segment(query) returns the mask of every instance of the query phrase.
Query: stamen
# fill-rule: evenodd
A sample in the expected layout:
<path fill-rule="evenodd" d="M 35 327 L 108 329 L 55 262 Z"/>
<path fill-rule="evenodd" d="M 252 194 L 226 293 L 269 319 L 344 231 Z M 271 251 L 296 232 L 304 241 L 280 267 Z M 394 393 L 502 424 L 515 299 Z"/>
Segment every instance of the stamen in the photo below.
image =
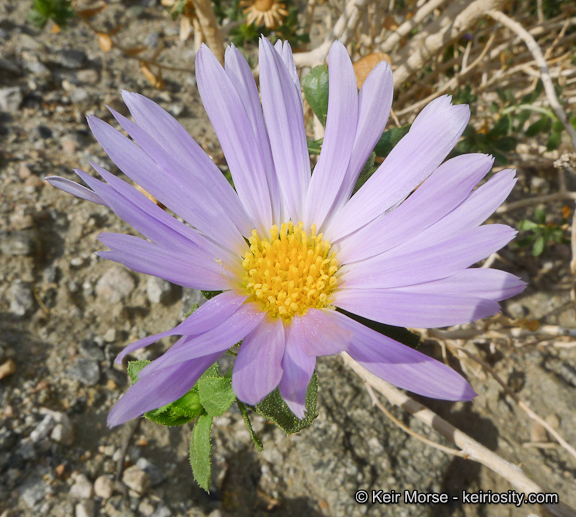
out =
<path fill-rule="evenodd" d="M 312 225 L 309 233 L 304 231 L 302 222 L 295 224 L 291 221 L 280 226 L 274 225 L 270 231 L 270 238 L 261 238 L 255 229 L 249 239 L 250 246 L 243 259 L 242 264 L 245 271 L 243 285 L 253 301 L 258 301 L 271 317 L 279 317 L 289 321 L 297 314 L 303 315 L 309 308 L 324 308 L 332 303 L 332 294 L 338 283 L 337 274 L 339 264 L 329 242 L 323 239 L 323 233 L 316 235 L 316 226 Z"/>

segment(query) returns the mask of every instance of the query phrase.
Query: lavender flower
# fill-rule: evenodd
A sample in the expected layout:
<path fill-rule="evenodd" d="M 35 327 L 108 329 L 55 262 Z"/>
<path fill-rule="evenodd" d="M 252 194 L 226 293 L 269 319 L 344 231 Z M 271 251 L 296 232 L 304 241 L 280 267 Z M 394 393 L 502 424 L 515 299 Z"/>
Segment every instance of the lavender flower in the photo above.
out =
<path fill-rule="evenodd" d="M 516 182 L 513 170 L 502 171 L 474 190 L 493 165 L 492 157 L 481 154 L 462 155 L 442 163 L 462 134 L 470 116 L 467 105 L 452 106 L 448 95 L 431 102 L 417 117 L 410 130 L 361 189 L 350 197 L 359 174 L 384 129 L 392 103 L 392 73 L 385 61 L 374 68 L 358 93 L 352 64 L 342 43 L 334 42 L 329 55 L 329 108 L 322 152 L 311 176 L 299 82 L 289 45 L 260 40 L 260 89 L 262 104 L 248 64 L 236 48 L 227 48 L 225 70 L 205 46 L 199 50 L 196 62 L 197 82 L 202 100 L 222 146 L 236 187 L 235 192 L 215 165 L 177 121 L 156 104 L 139 94 L 122 92 L 134 122 L 110 110 L 129 138 L 94 116 L 87 119 L 93 133 L 118 168 L 190 225 L 180 223 L 126 182 L 93 163 L 103 182 L 79 170 L 74 171 L 90 188 L 56 176 L 48 179 L 53 185 L 79 197 L 107 206 L 149 240 L 123 234 L 103 233 L 99 238 L 111 251 L 98 252 L 100 256 L 189 288 L 221 291 L 177 327 L 133 343 L 123 350 L 117 360 L 166 336 L 182 336 L 167 352 L 140 371 L 139 379 L 112 409 L 107 422 L 112 427 L 176 400 L 190 390 L 205 370 L 232 346 L 242 340 L 233 372 L 233 387 L 238 399 L 254 406 L 277 387 L 291 410 L 300 418 L 304 417 L 306 389 L 315 368 L 316 357 L 345 351 L 374 374 L 402 388 L 428 397 L 466 401 L 476 396 L 470 385 L 452 369 L 351 319 L 336 308 L 379 322 L 402 327 L 438 327 L 466 323 L 498 313 L 498 301 L 522 292 L 525 283 L 507 272 L 469 267 L 504 246 L 516 235 L 512 228 L 498 224 L 480 226 L 506 198 Z"/>

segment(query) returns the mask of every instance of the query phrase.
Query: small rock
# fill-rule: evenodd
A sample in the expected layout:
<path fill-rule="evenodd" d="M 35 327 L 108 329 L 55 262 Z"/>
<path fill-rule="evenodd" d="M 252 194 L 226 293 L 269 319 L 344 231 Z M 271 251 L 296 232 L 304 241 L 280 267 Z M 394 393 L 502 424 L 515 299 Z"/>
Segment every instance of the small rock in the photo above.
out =
<path fill-rule="evenodd" d="M 30 434 L 30 439 L 36 443 L 41 441 L 46 438 L 56 425 L 56 422 L 54 418 L 51 414 L 47 414 L 43 419 Z"/>
<path fill-rule="evenodd" d="M 41 479 L 35 479 L 29 481 L 21 488 L 20 495 L 22 501 L 30 508 L 34 508 L 39 502 L 43 501 L 48 491 L 46 486 Z"/>
<path fill-rule="evenodd" d="M 35 175 L 31 175 L 25 182 L 25 186 L 30 188 L 35 189 L 42 187 L 45 185 L 44 181 L 39 177 Z M 27 190 L 26 188 L 25 191 Z"/>
<path fill-rule="evenodd" d="M 19 168 L 19 177 L 24 180 L 28 178 L 32 175 L 32 173 L 29 167 L 24 163 L 20 163 Z"/>
<path fill-rule="evenodd" d="M 45 140 L 51 138 L 53 133 L 51 129 L 46 126 L 40 125 L 34 128 L 31 133 L 31 137 L 33 141 L 40 139 Z"/>
<path fill-rule="evenodd" d="M 137 460 L 136 465 L 138 467 L 147 474 L 150 479 L 150 486 L 154 487 L 162 483 L 166 478 L 163 472 L 155 466 L 155 465 L 145 458 L 142 457 Z"/>
<path fill-rule="evenodd" d="M 93 484 L 89 480 L 84 474 L 78 474 L 70 490 L 70 495 L 75 498 L 82 499 L 90 499 L 93 495 Z"/>
<path fill-rule="evenodd" d="M 80 342 L 78 346 L 78 350 L 81 355 L 86 358 L 98 361 L 102 361 L 105 360 L 105 355 L 103 350 L 93 341 L 86 340 Z"/>
<path fill-rule="evenodd" d="M 170 299 L 173 292 L 172 284 L 165 280 L 161 279 L 157 277 L 150 276 L 147 281 L 146 289 L 148 298 L 151 303 L 165 303 Z"/>
<path fill-rule="evenodd" d="M 157 47 L 160 37 L 160 33 L 156 31 L 154 31 L 149 33 L 144 37 L 143 42 L 147 47 L 151 47 L 152 48 Z"/>
<path fill-rule="evenodd" d="M 85 52 L 75 49 L 65 49 L 60 52 L 59 57 L 59 63 L 63 66 L 67 68 L 74 69 L 79 69 L 83 67 L 88 62 L 88 58 Z"/>
<path fill-rule="evenodd" d="M 96 292 L 98 297 L 110 303 L 117 303 L 126 298 L 131 294 L 135 287 L 135 282 L 131 275 L 126 271 L 119 267 L 113 266 L 106 271 L 102 277 L 101 276 L 96 285 Z"/>
<path fill-rule="evenodd" d="M 82 257 L 73 257 L 75 258 L 71 259 L 70 264 L 71 266 L 76 268 L 80 267 L 85 264 L 85 259 Z"/>
<path fill-rule="evenodd" d="M 18 230 L 23 230 L 31 228 L 34 226 L 34 218 L 29 214 L 24 213 L 20 211 L 16 211 L 10 218 L 10 222 L 11 226 Z"/>
<path fill-rule="evenodd" d="M 93 517 L 95 513 L 95 505 L 93 500 L 88 500 L 80 503 L 75 506 L 75 517 Z"/>
<path fill-rule="evenodd" d="M 116 342 L 117 338 L 117 332 L 115 328 L 111 326 L 106 332 L 103 336 L 103 338 L 104 342 L 108 343 L 112 343 Z"/>
<path fill-rule="evenodd" d="M 87 69 L 83 70 L 79 70 L 75 75 L 78 82 L 80 83 L 93 85 L 99 83 L 100 76 L 97 70 L 91 69 Z"/>
<path fill-rule="evenodd" d="M 21 317 L 32 311 L 34 305 L 34 301 L 29 284 L 25 283 L 20 280 L 16 280 L 12 285 L 10 291 L 10 312 Z"/>
<path fill-rule="evenodd" d="M 0 380 L 13 374 L 16 370 L 16 364 L 13 359 L 8 359 L 6 362 L 1 365 L 0 366 Z"/>
<path fill-rule="evenodd" d="M 82 357 L 79 357 L 73 365 L 66 369 L 64 373 L 69 378 L 75 379 L 84 384 L 91 386 L 95 385 L 98 383 L 100 376 L 100 370 L 98 362 L 94 360 Z"/>
<path fill-rule="evenodd" d="M 152 515 L 152 517 L 171 517 L 172 513 L 170 509 L 162 503 L 160 503 L 156 510 Z"/>
<path fill-rule="evenodd" d="M 150 484 L 150 479 L 147 473 L 140 468 L 135 464 L 124 471 L 122 480 L 125 485 L 139 494 L 143 494 L 146 490 Z"/>
<path fill-rule="evenodd" d="M 46 75 L 50 74 L 50 70 L 45 64 L 40 61 L 34 60 L 26 60 L 23 64 L 25 69 L 30 72 L 37 75 Z"/>
<path fill-rule="evenodd" d="M 0 88 L 0 111 L 4 111 L 10 113 L 17 113 L 20 105 L 23 99 L 22 93 L 18 87 L 7 87 L 3 88 Z"/>
<path fill-rule="evenodd" d="M 64 423 L 59 423 L 55 426 L 50 435 L 50 439 L 58 443 L 65 445 L 72 445 L 74 441 L 73 429 L 70 421 L 68 419 L 68 426 Z"/>
<path fill-rule="evenodd" d="M 138 506 L 138 510 L 140 514 L 146 517 L 148 517 L 152 516 L 154 512 L 154 508 L 150 501 L 147 499 L 145 499 L 140 502 Z"/>
<path fill-rule="evenodd" d="M 90 96 L 88 92 L 83 88 L 77 88 L 71 92 L 69 98 L 70 96 L 70 101 L 75 104 L 78 104 L 84 102 L 90 98 Z"/>
<path fill-rule="evenodd" d="M 19 231 L 6 235 L 0 235 L 0 248 L 4 254 L 12 256 L 30 256 L 38 249 L 38 238 L 37 233 L 33 230 L 22 230 L 24 231 Z"/>
<path fill-rule="evenodd" d="M 20 33 L 17 40 L 17 44 L 21 49 L 36 50 L 44 50 L 44 45 L 39 41 L 33 37 L 28 35 L 24 33 Z"/>
<path fill-rule="evenodd" d="M 97 478 L 94 484 L 94 491 L 96 496 L 100 497 L 105 500 L 111 497 L 113 493 L 114 489 L 114 483 L 107 475 L 102 475 Z"/>

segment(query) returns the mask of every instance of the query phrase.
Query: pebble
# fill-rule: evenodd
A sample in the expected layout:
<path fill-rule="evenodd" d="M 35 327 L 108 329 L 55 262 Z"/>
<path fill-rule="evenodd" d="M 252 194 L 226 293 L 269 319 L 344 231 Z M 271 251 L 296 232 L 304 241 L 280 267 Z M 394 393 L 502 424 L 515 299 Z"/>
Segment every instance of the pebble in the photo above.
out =
<path fill-rule="evenodd" d="M 1 365 L 0 366 L 0 380 L 13 374 L 16 370 L 16 364 L 13 359 L 8 359 L 6 362 Z M 2 358 L 3 354 L 4 353 L 0 353 L 0 358 Z"/>
<path fill-rule="evenodd" d="M 105 500 L 111 497 L 113 493 L 114 489 L 114 482 L 107 475 L 102 475 L 97 478 L 94 484 L 94 491 L 96 496 L 100 497 Z"/>
<path fill-rule="evenodd" d="M 166 477 L 163 472 L 159 469 L 152 463 L 147 459 L 142 457 L 137 460 L 136 465 L 138 467 L 147 474 L 150 480 L 150 486 L 154 487 L 160 484 L 165 481 Z"/>
<path fill-rule="evenodd" d="M 47 495 L 48 489 L 41 479 L 34 479 L 27 482 L 22 488 L 20 493 L 20 497 L 23 502 L 30 508 L 34 508 L 37 504 L 44 500 L 45 496 Z"/>
<path fill-rule="evenodd" d="M 35 443 L 39 442 L 45 439 L 57 424 L 53 416 L 49 414 L 47 414 L 31 433 L 29 438 Z"/>
<path fill-rule="evenodd" d="M 171 517 L 172 513 L 170 509 L 162 503 L 160 503 L 156 510 L 152 515 L 151 517 Z"/>
<path fill-rule="evenodd" d="M 22 93 L 18 87 L 7 87 L 3 88 L 0 88 L 0 111 L 4 111 L 10 113 L 17 113 L 20 105 L 23 99 Z"/>
<path fill-rule="evenodd" d="M 63 422 L 56 424 L 50 435 L 50 439 L 58 443 L 65 445 L 72 445 L 74 441 L 74 436 L 72 424 L 66 415 L 62 415 L 66 418 Z"/>
<path fill-rule="evenodd" d="M 75 104 L 83 103 L 83 102 L 87 101 L 90 97 L 88 91 L 83 88 L 77 88 L 71 92 L 69 96 L 71 102 Z"/>
<path fill-rule="evenodd" d="M 34 299 L 29 284 L 25 283 L 20 280 L 16 280 L 12 285 L 10 289 L 10 312 L 15 315 L 21 317 L 31 312 L 34 306 Z"/>
<path fill-rule="evenodd" d="M 154 513 L 154 508 L 150 501 L 148 499 L 144 499 L 139 503 L 138 508 L 138 512 L 142 515 L 146 517 L 151 517 Z"/>
<path fill-rule="evenodd" d="M 95 513 L 95 505 L 93 500 L 88 500 L 80 503 L 75 506 L 75 517 L 94 517 Z"/>
<path fill-rule="evenodd" d="M 19 177 L 24 180 L 28 178 L 32 175 L 32 173 L 29 167 L 24 163 L 20 163 L 19 168 Z"/>
<path fill-rule="evenodd" d="M 104 342 L 108 343 L 112 343 L 116 342 L 117 338 L 117 332 L 115 328 L 114 327 L 110 327 L 105 333 L 103 337 Z"/>
<path fill-rule="evenodd" d="M 159 41 L 160 37 L 160 33 L 156 31 L 154 31 L 149 33 L 144 37 L 143 42 L 147 47 L 153 48 L 158 46 Z"/>
<path fill-rule="evenodd" d="M 95 288 L 97 296 L 101 299 L 112 304 L 117 303 L 126 298 L 131 294 L 135 287 L 135 283 L 133 277 L 126 271 L 117 266 L 113 266 L 107 270 L 98 281 Z"/>
<path fill-rule="evenodd" d="M 135 464 L 124 471 L 122 480 L 125 485 L 139 494 L 143 494 L 146 490 L 150 484 L 150 476 Z"/>
<path fill-rule="evenodd" d="M 93 85 L 98 83 L 100 79 L 100 75 L 98 71 L 94 69 L 86 69 L 84 70 L 79 70 L 75 75 L 78 82 L 81 83 Z"/>
<path fill-rule="evenodd" d="M 60 51 L 58 58 L 59 63 L 63 66 L 67 68 L 74 69 L 78 69 L 82 68 L 88 62 L 88 58 L 85 52 L 75 49 L 65 49 Z"/>
<path fill-rule="evenodd" d="M 46 126 L 40 125 L 35 127 L 32 131 L 30 136 L 33 142 L 39 139 L 46 140 L 52 137 L 53 134 L 51 129 Z"/>
<path fill-rule="evenodd" d="M 44 50 L 44 46 L 41 42 L 29 35 L 24 33 L 19 33 L 17 40 L 17 44 L 21 49 L 36 50 Z"/>
<path fill-rule="evenodd" d="M 91 386 L 95 385 L 98 383 L 100 376 L 100 370 L 98 362 L 94 360 L 82 357 L 76 359 L 75 363 L 65 370 L 64 374 L 68 377 L 77 380 L 83 384 Z"/>
<path fill-rule="evenodd" d="M 21 231 L 17 231 L 7 235 L 0 235 L 0 248 L 4 254 L 12 256 L 30 256 L 36 251 L 38 246 L 37 233 L 32 230 L 25 230 Z"/>
<path fill-rule="evenodd" d="M 50 70 L 45 64 L 40 61 L 34 60 L 27 60 L 23 63 L 25 69 L 29 72 L 38 75 L 50 75 Z"/>
<path fill-rule="evenodd" d="M 164 303 L 170 300 L 171 296 L 173 292 L 173 288 L 171 283 L 163 279 L 156 277 L 150 276 L 147 281 L 146 289 L 148 298 L 151 303 Z"/>
<path fill-rule="evenodd" d="M 18 211 L 11 215 L 10 220 L 10 224 L 14 229 L 19 230 L 23 230 L 31 228 L 34 226 L 34 218 L 29 214 L 24 213 L 20 211 Z"/>
<path fill-rule="evenodd" d="M 75 479 L 73 484 L 70 490 L 70 495 L 75 498 L 82 499 L 90 499 L 93 495 L 94 488 L 92 482 L 83 474 L 78 474 Z"/>
<path fill-rule="evenodd" d="M 79 353 L 84 357 L 90 359 L 98 361 L 105 361 L 105 356 L 104 352 L 95 342 L 88 340 L 84 340 L 79 343 L 78 348 Z"/>
<path fill-rule="evenodd" d="M 11 60 L 5 59 L 0 57 L 0 70 L 2 70 L 6 71 L 15 75 L 21 75 L 22 71 L 16 62 Z"/>

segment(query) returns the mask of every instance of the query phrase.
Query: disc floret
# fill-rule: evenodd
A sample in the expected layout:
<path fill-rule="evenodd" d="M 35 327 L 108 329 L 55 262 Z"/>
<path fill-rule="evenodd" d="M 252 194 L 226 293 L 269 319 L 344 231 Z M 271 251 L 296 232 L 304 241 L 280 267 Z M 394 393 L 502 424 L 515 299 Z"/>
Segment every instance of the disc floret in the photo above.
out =
<path fill-rule="evenodd" d="M 297 314 L 302 315 L 310 308 L 324 308 L 330 305 L 332 301 L 331 296 L 337 285 L 337 272 L 339 267 L 335 252 L 331 251 L 331 244 L 323 238 L 323 233 L 316 235 L 316 227 L 312 224 L 310 232 L 304 231 L 302 221 L 296 225 L 291 221 L 282 224 L 280 228 L 276 225 L 271 228 L 269 237 L 263 239 L 255 229 L 249 239 L 250 246 L 244 257 L 242 263 L 244 270 L 243 284 L 251 297 L 262 304 L 264 310 L 272 317 L 279 317 L 289 321 Z"/>

